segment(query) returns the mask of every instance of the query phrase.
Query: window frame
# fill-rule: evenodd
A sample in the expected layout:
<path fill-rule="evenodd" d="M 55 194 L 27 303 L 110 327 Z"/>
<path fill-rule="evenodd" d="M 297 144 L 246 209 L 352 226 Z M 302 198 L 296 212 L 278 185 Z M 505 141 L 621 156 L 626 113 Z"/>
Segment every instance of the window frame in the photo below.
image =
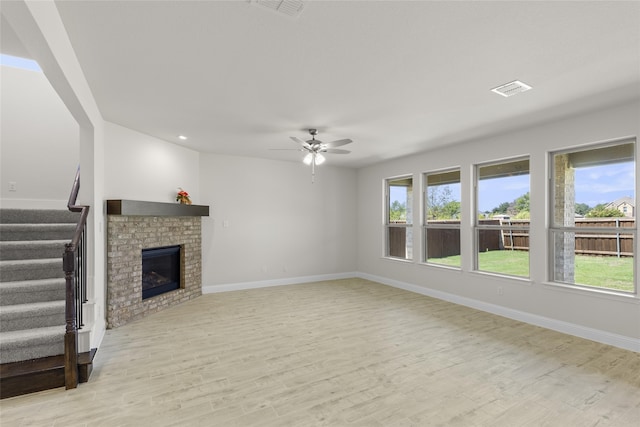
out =
<path fill-rule="evenodd" d="M 461 204 L 460 217 L 457 224 L 438 224 L 430 223 L 427 217 L 427 213 L 429 209 L 429 199 L 428 195 L 429 187 L 428 180 L 430 176 L 443 175 L 457 173 L 459 180 L 452 182 L 462 186 L 461 177 L 461 166 L 445 169 L 426 172 L 422 173 L 422 204 L 421 225 L 422 231 L 421 235 L 422 241 L 422 254 L 421 263 L 434 266 L 454 269 L 458 270 L 462 270 L 461 224 L 463 213 L 461 196 L 457 201 Z M 460 265 L 449 265 L 437 262 L 429 261 L 429 253 L 428 249 L 429 239 L 428 234 L 430 230 L 457 230 L 458 236 L 458 246 L 460 249 L 460 256 L 461 260 Z"/>
<path fill-rule="evenodd" d="M 631 235 L 633 240 L 633 260 L 637 258 L 638 250 L 637 218 L 634 217 L 634 227 L 587 227 L 582 227 L 562 225 L 557 224 L 555 220 L 556 206 L 555 202 L 556 196 L 556 176 L 555 155 L 578 153 L 628 144 L 632 144 L 634 170 L 637 174 L 637 138 L 623 138 L 605 142 L 600 142 L 548 152 L 548 181 L 549 185 L 548 192 L 548 206 L 547 213 L 548 217 L 547 246 L 548 264 L 547 283 L 553 286 L 581 290 L 594 293 L 602 293 L 638 297 L 637 263 L 633 261 L 633 289 L 629 291 L 615 289 L 608 287 L 556 280 L 556 253 L 555 238 L 557 233 L 570 233 L 587 235 L 595 233 L 607 235 Z M 633 200 L 637 200 L 637 178 L 633 181 L 634 189 Z M 575 265 L 573 273 L 575 275 Z M 625 216 L 620 218 L 629 218 Z"/>
<path fill-rule="evenodd" d="M 510 224 L 511 218 L 508 225 L 503 225 L 481 224 L 479 216 L 480 211 L 479 206 L 480 168 L 486 167 L 495 166 L 526 161 L 528 162 L 527 174 L 529 178 L 529 187 L 528 191 L 531 195 L 531 159 L 529 155 L 523 155 L 514 157 L 479 163 L 474 165 L 474 194 L 473 192 L 474 202 L 473 241 L 473 271 L 477 273 L 492 275 L 514 279 L 531 281 L 531 246 L 530 237 L 531 219 L 528 226 Z M 528 264 L 527 269 L 529 273 L 525 276 L 505 273 L 496 271 L 484 270 L 480 269 L 479 255 L 480 251 L 480 236 L 482 232 L 493 232 L 491 231 L 500 233 L 518 231 L 529 235 Z M 513 247 L 513 238 L 510 239 Z M 512 247 L 511 251 L 516 250 Z"/>
<path fill-rule="evenodd" d="M 403 257 L 391 255 L 390 238 L 389 239 L 391 229 L 404 229 L 405 239 L 408 233 L 408 230 L 413 228 L 413 219 L 412 215 L 413 211 L 413 207 L 406 214 L 406 223 L 391 223 L 390 217 L 391 197 L 390 184 L 395 181 L 409 180 L 411 184 L 411 203 L 413 206 L 414 194 L 414 183 L 413 174 L 407 174 L 384 179 L 384 250 L 383 257 L 389 259 L 407 262 L 413 262 L 413 254 L 414 242 L 413 235 L 411 235 L 411 255 L 407 254 Z M 407 247 L 405 242 L 405 251 Z"/>

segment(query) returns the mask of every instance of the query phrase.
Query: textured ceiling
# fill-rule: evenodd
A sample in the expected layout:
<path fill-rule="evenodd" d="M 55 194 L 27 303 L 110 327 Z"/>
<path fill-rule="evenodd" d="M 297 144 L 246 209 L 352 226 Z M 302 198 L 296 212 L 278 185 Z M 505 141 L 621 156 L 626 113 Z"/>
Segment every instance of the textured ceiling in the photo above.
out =
<path fill-rule="evenodd" d="M 640 98 L 640 2 L 557 2 L 307 1 L 301 16 L 292 19 L 245 0 L 231 1 L 56 1 L 73 46 L 100 109 L 105 119 L 156 137 L 207 152 L 299 161 L 303 153 L 268 150 L 272 148 L 296 148 L 289 135 L 306 139 L 306 128 L 319 128 L 321 140 L 353 138 L 350 155 L 328 155 L 328 163 L 354 167 L 509 130 L 592 109 Z M 534 89 L 507 99 L 496 95 L 490 89 L 516 79 L 532 85 Z M 179 133 L 190 137 L 185 143 L 176 139 Z"/>

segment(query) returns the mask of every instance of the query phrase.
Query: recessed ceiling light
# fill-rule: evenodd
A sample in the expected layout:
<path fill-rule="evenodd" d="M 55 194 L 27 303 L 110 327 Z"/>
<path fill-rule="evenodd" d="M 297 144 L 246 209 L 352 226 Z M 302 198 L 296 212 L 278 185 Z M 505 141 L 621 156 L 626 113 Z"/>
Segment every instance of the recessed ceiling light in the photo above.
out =
<path fill-rule="evenodd" d="M 183 135 L 179 135 L 178 137 L 180 140 L 184 140 L 183 141 L 188 139 L 187 137 Z"/>
<path fill-rule="evenodd" d="M 504 84 L 493 89 L 491 91 L 500 95 L 504 97 L 509 97 L 514 95 L 531 89 L 532 87 L 520 81 L 516 80 L 511 82 Z"/>

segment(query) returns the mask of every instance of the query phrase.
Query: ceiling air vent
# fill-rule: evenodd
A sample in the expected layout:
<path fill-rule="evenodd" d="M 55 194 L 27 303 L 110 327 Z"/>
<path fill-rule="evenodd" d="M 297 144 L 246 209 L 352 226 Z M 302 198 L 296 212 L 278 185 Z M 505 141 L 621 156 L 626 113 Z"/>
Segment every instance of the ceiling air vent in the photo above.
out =
<path fill-rule="evenodd" d="M 254 3 L 268 8 L 272 10 L 286 15 L 292 17 L 296 17 L 300 15 L 304 6 L 304 2 L 301 0 L 254 0 Z"/>
<path fill-rule="evenodd" d="M 517 80 L 512 82 L 504 84 L 491 90 L 493 92 L 505 97 L 509 97 L 514 95 L 518 93 L 526 91 L 532 88 L 532 87 L 520 81 Z"/>

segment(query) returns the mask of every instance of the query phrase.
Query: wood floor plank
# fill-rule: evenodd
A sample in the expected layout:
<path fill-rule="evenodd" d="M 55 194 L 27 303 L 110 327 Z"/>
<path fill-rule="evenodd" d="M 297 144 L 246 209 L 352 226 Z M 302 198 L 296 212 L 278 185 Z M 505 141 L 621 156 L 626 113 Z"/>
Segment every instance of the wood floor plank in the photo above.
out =
<path fill-rule="evenodd" d="M 596 426 L 638 427 L 640 418 L 640 354 L 585 340 L 360 279 L 340 280 L 206 295 L 107 332 L 95 359 L 91 380 L 72 391 L 54 390 L 3 400 L 0 404 L 1 425 L 182 426 L 436 426 Z"/>

